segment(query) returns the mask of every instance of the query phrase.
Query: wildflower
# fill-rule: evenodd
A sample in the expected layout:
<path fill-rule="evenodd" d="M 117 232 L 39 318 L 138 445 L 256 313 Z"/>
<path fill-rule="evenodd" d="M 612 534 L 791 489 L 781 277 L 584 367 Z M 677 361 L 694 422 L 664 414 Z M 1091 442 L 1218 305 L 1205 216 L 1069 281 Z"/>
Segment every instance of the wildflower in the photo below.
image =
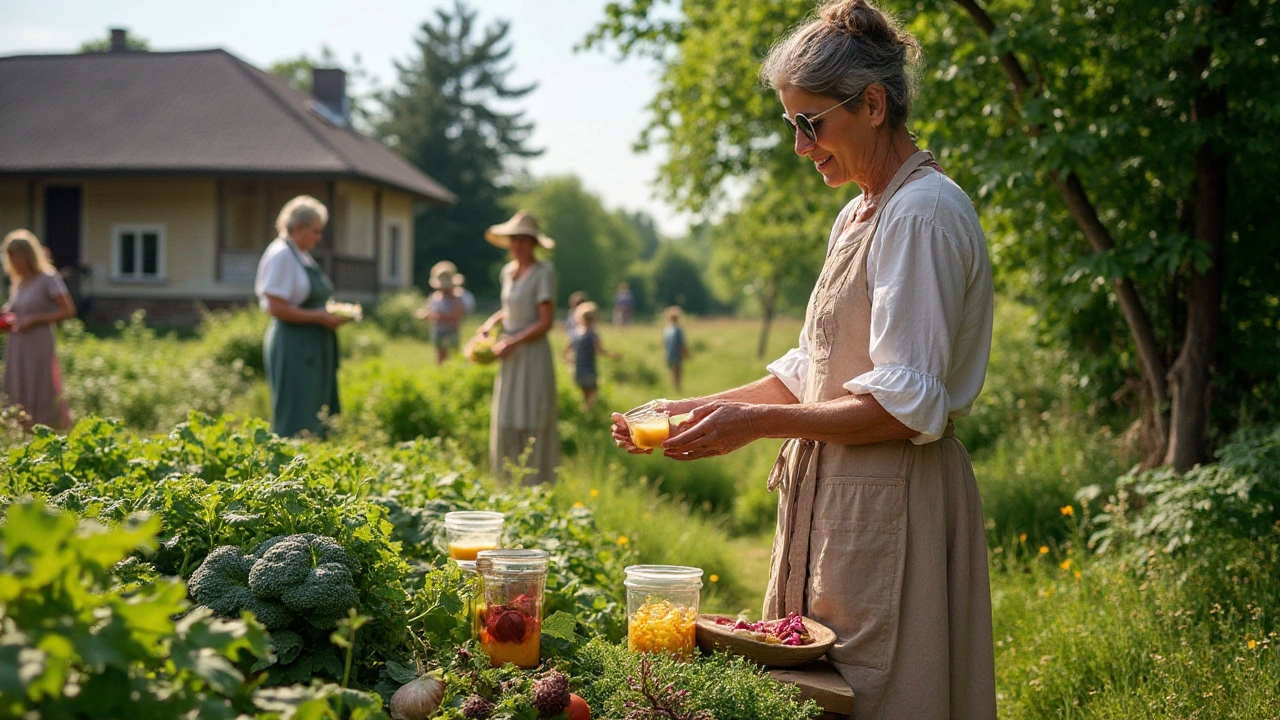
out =
<path fill-rule="evenodd" d="M 575 509 L 581 509 L 585 507 L 583 503 L 579 501 L 573 503 L 572 507 Z"/>
<path fill-rule="evenodd" d="M 1061 514 L 1066 517 L 1072 517 L 1074 514 L 1074 507 L 1070 505 L 1066 505 L 1060 508 Z"/>
<path fill-rule="evenodd" d="M 1042 555 L 1046 554 L 1050 551 L 1049 550 L 1048 546 L 1042 545 L 1039 549 L 1039 553 Z"/>
<path fill-rule="evenodd" d="M 1067 570 L 1071 568 L 1073 561 L 1069 558 L 1060 563 L 1059 567 L 1064 570 Z"/>
<path fill-rule="evenodd" d="M 1079 580 L 1082 576 L 1081 572 L 1077 570 L 1073 574 L 1075 578 L 1075 579 Z"/>
<path fill-rule="evenodd" d="M 598 489 L 592 488 L 590 491 L 590 497 L 595 498 L 599 496 L 599 492 Z"/>
<path fill-rule="evenodd" d="M 626 535 L 621 535 L 617 538 L 616 543 L 620 546 L 624 546 L 629 543 L 629 539 Z"/>
<path fill-rule="evenodd" d="M 1257 642 L 1253 639 L 1249 639 L 1247 643 L 1248 649 L 1252 650 L 1257 647 Z"/>
<path fill-rule="evenodd" d="M 710 582 L 715 583 L 719 582 L 719 576 L 716 574 L 711 574 L 709 577 Z"/>
<path fill-rule="evenodd" d="M 1027 538 L 1027 534 L 1022 532 L 1019 536 L 1019 542 L 1021 543 L 1025 543 Z"/>

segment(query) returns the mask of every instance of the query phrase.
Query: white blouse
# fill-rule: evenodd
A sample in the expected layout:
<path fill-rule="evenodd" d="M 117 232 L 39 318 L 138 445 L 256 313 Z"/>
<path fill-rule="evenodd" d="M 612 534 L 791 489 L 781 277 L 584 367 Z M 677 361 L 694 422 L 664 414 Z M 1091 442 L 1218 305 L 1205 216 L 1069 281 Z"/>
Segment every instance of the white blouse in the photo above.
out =
<path fill-rule="evenodd" d="M 310 292 L 310 282 L 306 272 L 291 250 L 296 251 L 306 265 L 316 267 L 316 262 L 309 253 L 301 250 L 288 239 L 284 237 L 278 237 L 268 245 L 259 262 L 255 282 L 255 293 L 259 298 L 262 309 L 266 310 L 268 306 L 266 294 L 281 298 L 295 306 L 299 306 L 305 302 Z"/>
<path fill-rule="evenodd" d="M 991 266 L 978 216 L 968 196 L 945 175 L 935 172 L 904 186 L 884 207 L 875 240 L 867 255 L 868 296 L 871 303 L 870 356 L 875 368 L 842 384 L 852 394 L 871 394 L 893 417 L 919 433 L 912 441 L 921 445 L 941 438 L 949 419 L 967 415 L 983 384 L 990 351 L 993 315 L 993 287 Z M 767 367 L 796 397 L 802 399 L 809 368 L 810 347 L 802 329 L 798 346 Z M 833 226 L 828 251 L 833 250 L 848 219 L 862 201 L 861 195 L 848 204 Z"/>

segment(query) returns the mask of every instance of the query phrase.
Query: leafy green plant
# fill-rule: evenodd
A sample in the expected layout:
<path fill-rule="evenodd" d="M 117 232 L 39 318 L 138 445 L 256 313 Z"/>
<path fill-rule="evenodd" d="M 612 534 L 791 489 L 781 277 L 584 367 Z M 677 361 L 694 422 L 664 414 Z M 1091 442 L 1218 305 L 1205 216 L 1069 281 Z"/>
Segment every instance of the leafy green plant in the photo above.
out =
<path fill-rule="evenodd" d="M 266 634 L 253 620 L 218 620 L 206 611 L 192 612 L 176 622 L 172 619 L 188 610 L 182 582 L 159 578 L 127 592 L 117 587 L 112 568 L 132 552 L 154 550 L 159 521 L 154 519 L 110 530 L 93 522 L 78 522 L 71 514 L 48 511 L 39 501 L 10 505 L 0 533 L 0 712 L 11 717 L 33 711 L 45 718 L 90 717 L 172 718 L 191 713 L 213 718 L 231 718 L 253 710 L 252 693 L 256 683 L 245 671 L 247 662 L 268 657 Z"/>
<path fill-rule="evenodd" d="M 427 341 L 430 337 L 430 323 L 417 317 L 415 313 L 426 305 L 426 297 L 416 289 L 409 289 L 400 291 L 382 298 L 378 303 L 372 314 L 374 322 L 391 338 L 411 338 Z"/>

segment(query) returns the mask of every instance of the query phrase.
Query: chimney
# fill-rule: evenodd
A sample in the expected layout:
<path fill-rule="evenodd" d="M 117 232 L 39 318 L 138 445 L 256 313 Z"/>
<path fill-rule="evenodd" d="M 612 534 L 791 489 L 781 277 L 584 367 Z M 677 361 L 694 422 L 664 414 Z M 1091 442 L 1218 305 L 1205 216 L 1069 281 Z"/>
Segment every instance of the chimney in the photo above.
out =
<path fill-rule="evenodd" d="M 124 28 L 110 28 L 110 41 L 109 52 L 128 52 L 128 31 Z"/>
<path fill-rule="evenodd" d="M 349 124 L 349 109 L 346 91 L 346 74 L 344 70 L 335 68 L 312 68 L 312 93 L 315 103 L 323 108 L 331 118 L 341 121 L 333 123 L 342 126 Z"/>

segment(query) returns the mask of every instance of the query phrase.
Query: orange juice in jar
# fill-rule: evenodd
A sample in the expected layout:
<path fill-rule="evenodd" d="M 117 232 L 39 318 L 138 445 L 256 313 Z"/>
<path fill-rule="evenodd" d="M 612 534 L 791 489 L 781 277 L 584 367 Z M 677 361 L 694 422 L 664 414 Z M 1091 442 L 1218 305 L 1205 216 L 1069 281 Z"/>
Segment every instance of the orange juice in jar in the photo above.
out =
<path fill-rule="evenodd" d="M 656 409 L 670 401 L 663 399 L 657 399 L 633 409 L 624 414 L 632 441 L 637 447 L 645 449 L 655 449 L 660 447 L 662 443 L 670 437 L 670 421 L 667 414 Z"/>
<path fill-rule="evenodd" d="M 482 608 L 477 613 L 478 638 L 480 646 L 495 668 L 510 662 L 524 669 L 536 668 L 540 663 L 541 615 L 549 555 L 541 550 L 505 549 L 481 552 L 475 562 L 481 581 Z"/>
<path fill-rule="evenodd" d="M 480 552 L 501 547 L 505 516 L 501 513 L 480 511 L 459 511 L 446 514 L 444 523 L 449 557 L 456 561 L 474 561 Z"/>

